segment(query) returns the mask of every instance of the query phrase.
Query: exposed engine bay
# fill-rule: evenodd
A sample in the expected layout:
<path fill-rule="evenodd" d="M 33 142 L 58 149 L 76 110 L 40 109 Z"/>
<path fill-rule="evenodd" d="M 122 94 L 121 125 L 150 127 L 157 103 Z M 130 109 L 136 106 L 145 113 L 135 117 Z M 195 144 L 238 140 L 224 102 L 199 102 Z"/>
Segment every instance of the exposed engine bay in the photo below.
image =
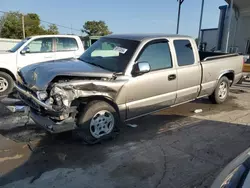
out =
<path fill-rule="evenodd" d="M 75 77 L 65 76 L 63 77 L 57 77 L 50 83 L 45 91 L 36 91 L 36 95 L 32 95 L 43 104 L 40 110 L 34 109 L 32 110 L 39 111 L 38 113 L 42 115 L 47 116 L 52 120 L 56 122 L 64 121 L 69 118 L 75 118 L 79 105 L 83 105 L 91 98 L 98 97 L 102 97 L 114 102 L 120 89 L 124 84 L 125 80 L 118 81 L 114 75 L 112 78 L 94 77 Z M 26 101 L 23 97 L 22 100 Z"/>

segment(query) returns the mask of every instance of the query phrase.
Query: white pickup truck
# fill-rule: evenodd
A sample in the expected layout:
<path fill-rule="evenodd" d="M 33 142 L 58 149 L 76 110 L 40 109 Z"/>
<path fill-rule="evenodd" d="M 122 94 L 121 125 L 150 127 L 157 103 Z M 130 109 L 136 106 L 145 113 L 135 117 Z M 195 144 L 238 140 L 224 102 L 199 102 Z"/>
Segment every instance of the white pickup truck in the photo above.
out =
<path fill-rule="evenodd" d="M 8 94 L 12 91 L 16 78 L 17 72 L 19 69 L 28 65 L 40 62 L 52 61 L 62 59 L 74 58 L 78 58 L 84 51 L 83 44 L 81 40 L 78 36 L 68 35 L 42 35 L 38 36 L 27 37 L 23 40 L 17 44 L 11 49 L 8 51 L 0 52 L 0 97 Z"/>

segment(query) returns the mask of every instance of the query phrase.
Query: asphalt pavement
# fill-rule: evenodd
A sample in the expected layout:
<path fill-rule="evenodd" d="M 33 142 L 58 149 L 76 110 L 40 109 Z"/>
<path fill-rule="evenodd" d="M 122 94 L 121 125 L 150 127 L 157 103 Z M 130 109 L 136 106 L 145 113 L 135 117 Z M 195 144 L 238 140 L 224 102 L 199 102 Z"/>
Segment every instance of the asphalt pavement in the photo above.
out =
<path fill-rule="evenodd" d="M 125 126 L 121 128 L 120 133 L 116 138 L 93 146 L 88 146 L 78 140 L 73 140 L 70 133 L 65 133 L 55 136 L 48 135 L 38 127 L 23 113 L 11 113 L 1 104 L 0 109 L 0 186 L 5 188 L 16 187 L 35 187 L 39 188 L 48 187 L 82 187 L 94 188 L 103 187 L 115 188 L 142 187 L 146 188 L 175 187 L 209 187 L 220 171 L 234 158 L 250 146 L 250 83 L 244 82 L 243 84 L 235 86 L 231 89 L 230 98 L 224 105 L 212 105 L 208 99 L 199 100 L 159 112 L 155 114 L 129 122 L 138 126 L 133 127 Z M 201 113 L 193 113 L 197 109 L 202 109 Z"/>

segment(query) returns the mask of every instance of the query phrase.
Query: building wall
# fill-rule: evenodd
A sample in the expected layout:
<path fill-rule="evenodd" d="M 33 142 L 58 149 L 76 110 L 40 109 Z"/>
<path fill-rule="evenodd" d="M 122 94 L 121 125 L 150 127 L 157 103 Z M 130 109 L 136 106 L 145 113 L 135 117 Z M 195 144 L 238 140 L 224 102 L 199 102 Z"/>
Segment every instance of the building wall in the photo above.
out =
<path fill-rule="evenodd" d="M 217 46 L 217 40 L 218 30 L 217 28 L 215 29 L 205 29 L 201 30 L 201 43 L 204 43 L 208 44 L 206 46 L 206 51 L 213 51 L 211 50 L 215 51 Z"/>
<path fill-rule="evenodd" d="M 223 34 L 221 40 L 221 51 L 226 51 L 226 47 L 228 30 L 228 25 L 230 18 L 230 13 L 229 6 L 227 6 L 226 13 L 225 17 L 224 24 Z M 234 37 L 236 29 L 237 18 L 235 12 L 233 12 L 230 28 L 229 46 L 229 48 L 235 48 L 234 44 L 233 44 L 234 42 L 234 38 L 236 37 Z"/>
<path fill-rule="evenodd" d="M 229 52 L 234 52 L 245 53 L 246 49 L 247 40 L 250 40 L 250 15 L 248 14 L 243 13 L 239 10 L 236 12 L 234 9 L 232 16 L 230 31 L 228 46 L 230 46 L 228 48 Z M 222 39 L 218 38 L 218 44 L 221 39 L 221 49 L 218 49 L 225 52 L 226 50 L 226 45 L 228 30 L 228 24 L 230 16 L 229 15 L 230 13 L 229 6 L 226 6 L 226 15 L 224 21 L 222 17 L 223 16 L 220 16 L 219 25 L 219 33 L 222 27 L 224 29 L 223 30 L 221 38 Z M 222 15 L 223 10 L 221 8 L 221 13 Z M 221 24 L 220 23 L 224 23 L 223 25 Z"/>
<path fill-rule="evenodd" d="M 246 51 L 246 49 L 247 41 L 250 40 L 250 16 L 242 16 L 241 18 L 240 16 L 238 23 L 238 28 L 235 37 L 234 41 L 234 45 L 238 47 L 239 51 L 240 52 L 245 53 Z"/>
<path fill-rule="evenodd" d="M 14 46 L 19 42 L 22 40 L 12 39 L 0 38 L 0 51 L 5 51 L 10 49 Z"/>

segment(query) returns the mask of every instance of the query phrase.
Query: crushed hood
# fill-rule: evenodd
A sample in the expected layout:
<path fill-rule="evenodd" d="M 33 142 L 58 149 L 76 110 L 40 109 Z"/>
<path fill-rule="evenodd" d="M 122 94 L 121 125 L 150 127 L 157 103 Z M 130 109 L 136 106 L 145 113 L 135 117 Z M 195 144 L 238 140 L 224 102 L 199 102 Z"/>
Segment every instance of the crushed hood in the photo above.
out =
<path fill-rule="evenodd" d="M 93 65 L 91 65 L 82 61 L 76 59 L 73 59 L 69 60 L 63 60 L 47 62 L 39 63 L 30 65 L 25 67 L 21 69 L 19 73 L 23 80 L 25 85 L 30 88 L 36 90 L 45 90 L 50 82 L 56 77 L 59 76 L 64 76 L 89 77 L 112 78 L 113 74 L 113 73 L 109 71 Z"/>

